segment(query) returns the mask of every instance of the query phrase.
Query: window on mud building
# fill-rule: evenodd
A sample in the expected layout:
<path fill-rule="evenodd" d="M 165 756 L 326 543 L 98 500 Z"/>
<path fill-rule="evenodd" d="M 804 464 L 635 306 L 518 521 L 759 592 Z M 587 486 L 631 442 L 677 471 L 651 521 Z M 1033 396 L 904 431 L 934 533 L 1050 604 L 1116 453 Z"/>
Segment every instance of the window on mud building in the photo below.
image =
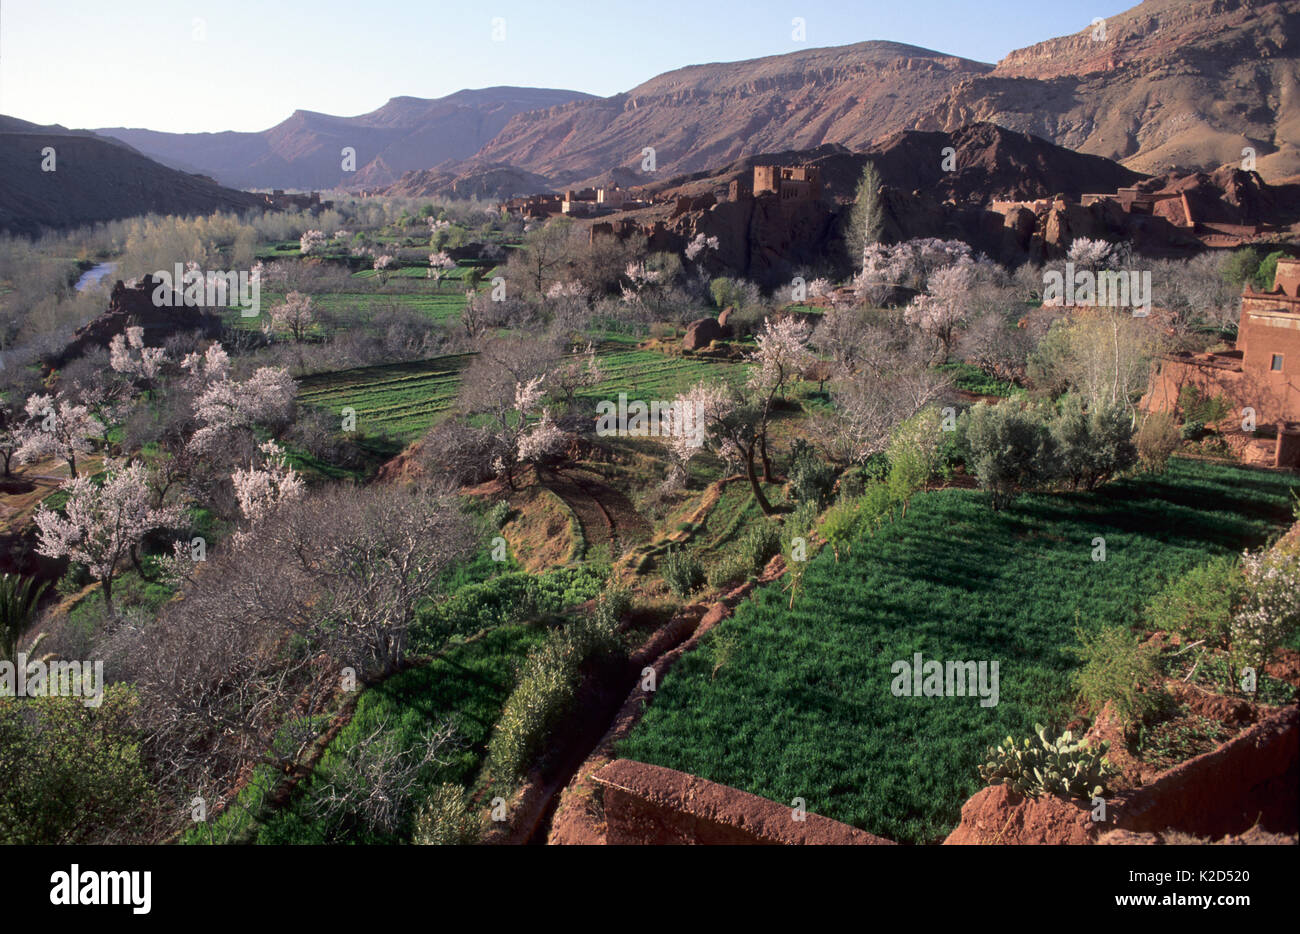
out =
<path fill-rule="evenodd" d="M 1277 372 L 1283 371 L 1283 354 L 1272 354 L 1271 370 Z"/>

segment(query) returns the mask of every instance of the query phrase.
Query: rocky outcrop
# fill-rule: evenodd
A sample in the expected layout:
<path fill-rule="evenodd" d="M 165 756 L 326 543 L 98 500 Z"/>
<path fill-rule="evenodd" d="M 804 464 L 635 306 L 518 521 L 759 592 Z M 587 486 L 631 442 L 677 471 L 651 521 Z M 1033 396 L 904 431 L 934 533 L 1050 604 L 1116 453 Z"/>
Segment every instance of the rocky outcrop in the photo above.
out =
<path fill-rule="evenodd" d="M 154 294 L 161 281 L 145 275 L 136 286 L 130 288 L 119 279 L 111 291 L 109 308 L 76 331 L 68 345 L 60 352 L 46 361 L 48 367 L 58 369 L 95 347 L 106 348 L 114 337 L 133 325 L 143 327 L 145 346 L 160 346 L 170 335 L 199 330 L 208 338 L 220 335 L 222 323 L 219 317 L 201 308 L 187 307 L 177 299 L 171 306 L 154 304 Z"/>
<path fill-rule="evenodd" d="M 718 319 L 706 317 L 693 321 L 688 325 L 682 341 L 682 350 L 697 351 L 707 348 L 713 340 L 722 340 L 728 332 L 719 323 Z"/>

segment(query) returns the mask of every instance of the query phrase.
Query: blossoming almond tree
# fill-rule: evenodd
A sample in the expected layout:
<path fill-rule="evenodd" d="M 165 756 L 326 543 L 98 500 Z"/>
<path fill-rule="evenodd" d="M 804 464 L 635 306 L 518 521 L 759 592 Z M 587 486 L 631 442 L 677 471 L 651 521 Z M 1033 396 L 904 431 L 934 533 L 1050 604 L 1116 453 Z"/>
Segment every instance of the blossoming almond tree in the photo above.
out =
<path fill-rule="evenodd" d="M 767 442 L 768 427 L 776 397 L 808 367 L 813 357 L 808 345 L 812 327 L 805 321 L 788 315 L 773 322 L 770 318 L 765 320 L 763 329 L 755 338 L 757 349 L 750 358 L 755 365 L 751 371 L 747 386 L 754 397 L 759 419 L 757 438 L 764 471 L 764 482 L 771 482 L 773 478 Z"/>
<path fill-rule="evenodd" d="M 314 320 L 314 309 L 310 295 L 294 291 L 287 294 L 285 302 L 271 306 L 269 313 L 269 321 L 266 329 L 270 331 L 286 332 L 291 334 L 295 343 L 301 342 Z"/>
<path fill-rule="evenodd" d="M 146 467 L 137 461 L 127 466 L 110 469 L 101 486 L 82 476 L 69 480 L 62 487 L 69 497 L 62 514 L 42 505 L 33 516 L 39 532 L 38 553 L 53 558 L 64 558 L 83 564 L 102 585 L 106 606 L 113 614 L 112 587 L 118 563 L 133 552 L 146 533 L 154 529 L 175 527 L 183 520 L 180 506 L 155 507 L 151 505 Z"/>
<path fill-rule="evenodd" d="M 65 399 L 43 394 L 34 394 L 27 399 L 26 407 L 29 423 L 23 430 L 23 439 L 17 454 L 20 463 L 28 463 L 46 456 L 54 456 L 67 462 L 72 479 L 77 477 L 77 453 L 91 451 L 91 439 L 105 431 L 104 425 L 91 414 L 88 406 L 74 404 Z"/>
<path fill-rule="evenodd" d="M 204 424 L 194 434 L 189 443 L 191 448 L 200 453 L 218 449 L 223 437 L 233 431 L 249 431 L 256 425 L 273 425 L 290 418 L 297 393 L 297 384 L 282 367 L 261 367 L 247 380 L 242 382 L 226 378 L 210 384 L 194 401 L 195 415 Z"/>
<path fill-rule="evenodd" d="M 162 366 L 167 362 L 165 350 L 160 347 L 145 347 L 144 342 L 144 331 L 141 326 L 127 327 L 125 336 L 121 334 L 115 335 L 110 342 L 110 366 L 114 370 L 145 381 L 152 381 L 160 374 Z"/>

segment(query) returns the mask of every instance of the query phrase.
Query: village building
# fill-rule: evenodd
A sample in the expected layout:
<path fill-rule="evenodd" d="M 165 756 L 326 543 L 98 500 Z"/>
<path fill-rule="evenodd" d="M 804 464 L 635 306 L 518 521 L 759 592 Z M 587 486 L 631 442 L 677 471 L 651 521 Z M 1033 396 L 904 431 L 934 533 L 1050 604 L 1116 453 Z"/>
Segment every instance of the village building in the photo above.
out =
<path fill-rule="evenodd" d="M 1151 386 L 1141 405 L 1149 411 L 1176 411 L 1183 388 L 1192 385 L 1205 396 L 1223 396 L 1232 402 L 1234 421 L 1252 417 L 1257 427 L 1277 436 L 1271 459 L 1275 466 L 1300 467 L 1300 259 L 1281 259 L 1278 263 L 1272 289 L 1260 292 L 1248 286 L 1243 293 L 1240 322 L 1234 350 L 1215 353 L 1167 355 L 1156 363 Z"/>
<path fill-rule="evenodd" d="M 729 199 L 735 201 L 767 195 L 774 195 L 782 200 L 807 201 L 816 201 L 822 198 L 822 182 L 819 168 L 814 166 L 795 166 L 761 165 L 754 166 L 751 179 L 739 178 L 732 181 L 729 186 Z"/>
<path fill-rule="evenodd" d="M 319 192 L 312 192 L 308 194 L 296 193 L 287 193 L 282 189 L 274 189 L 271 193 L 263 195 L 266 205 L 274 210 L 292 210 L 307 211 L 317 216 L 321 211 L 334 208 L 334 201 L 322 201 Z"/>

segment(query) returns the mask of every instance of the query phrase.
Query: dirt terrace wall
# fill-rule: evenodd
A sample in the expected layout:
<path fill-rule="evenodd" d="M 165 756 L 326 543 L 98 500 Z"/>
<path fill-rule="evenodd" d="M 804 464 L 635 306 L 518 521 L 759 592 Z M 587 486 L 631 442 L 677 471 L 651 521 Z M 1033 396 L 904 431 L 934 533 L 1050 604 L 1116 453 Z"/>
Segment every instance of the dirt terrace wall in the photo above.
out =
<path fill-rule="evenodd" d="M 1223 745 L 1164 772 L 1148 785 L 1108 801 L 1108 822 L 1099 824 L 1090 820 L 1090 809 L 1081 802 L 1049 797 L 1024 799 L 1002 786 L 986 787 L 963 805 L 961 823 L 944 842 L 948 844 L 1081 844 L 1095 842 L 1099 834 L 1116 828 L 1145 834 L 1172 829 L 1210 839 L 1244 832 L 1256 824 L 1266 831 L 1291 834 L 1300 826 L 1300 708 L 1293 705 L 1274 712 Z"/>
<path fill-rule="evenodd" d="M 642 845 L 744 845 L 821 844 L 894 845 L 891 841 L 809 812 L 804 821 L 795 821 L 789 806 L 675 770 L 619 758 L 591 777 L 602 790 L 607 843 Z"/>

